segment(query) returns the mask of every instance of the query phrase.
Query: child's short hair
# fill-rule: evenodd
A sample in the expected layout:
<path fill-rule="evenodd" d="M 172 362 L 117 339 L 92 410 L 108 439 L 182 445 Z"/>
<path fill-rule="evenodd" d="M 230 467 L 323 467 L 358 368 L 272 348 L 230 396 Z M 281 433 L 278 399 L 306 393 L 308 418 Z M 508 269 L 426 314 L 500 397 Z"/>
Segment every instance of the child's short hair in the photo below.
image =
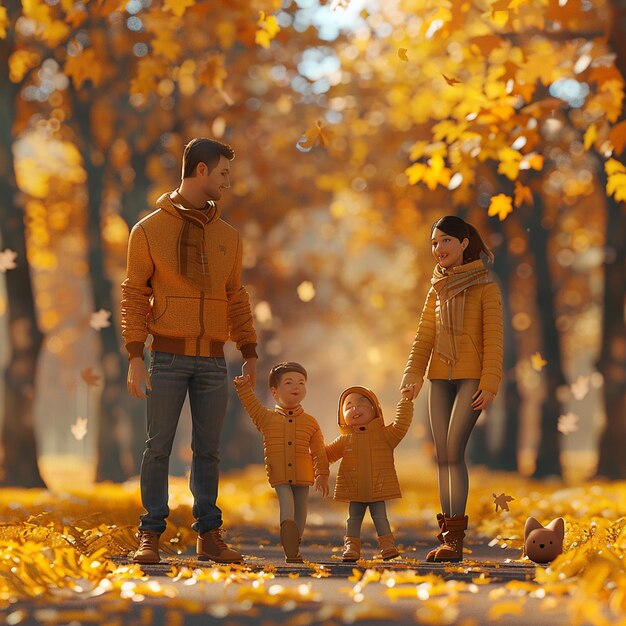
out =
<path fill-rule="evenodd" d="M 269 388 L 277 388 L 283 375 L 289 372 L 297 372 L 302 374 L 306 381 L 307 377 L 307 373 L 304 367 L 300 364 L 296 362 L 282 362 L 271 368 L 269 375 Z"/>

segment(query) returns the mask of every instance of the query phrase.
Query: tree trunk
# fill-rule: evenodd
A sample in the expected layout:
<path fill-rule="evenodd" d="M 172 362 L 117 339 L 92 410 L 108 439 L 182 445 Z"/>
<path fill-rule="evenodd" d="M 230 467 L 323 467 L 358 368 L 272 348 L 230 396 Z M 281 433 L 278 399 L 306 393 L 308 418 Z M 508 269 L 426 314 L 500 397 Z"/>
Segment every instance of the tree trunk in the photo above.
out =
<path fill-rule="evenodd" d="M 626 479 L 626 456 L 623 452 L 623 443 L 626 439 L 626 325 L 624 319 L 624 295 L 626 291 L 626 270 L 624 262 L 626 255 L 626 216 L 623 205 L 610 196 L 607 200 L 607 213 L 605 247 L 603 312 L 601 349 L 597 367 L 604 379 L 603 395 L 606 420 L 599 446 L 598 476 L 614 479 Z M 609 44 L 617 55 L 616 64 L 622 75 L 626 77 L 626 0 L 613 0 L 611 6 L 613 15 L 610 23 Z M 601 183 L 606 187 L 606 174 L 601 168 L 600 177 Z M 619 121 L 624 121 L 626 117 L 623 111 Z"/>
<path fill-rule="evenodd" d="M 508 471 L 518 471 L 517 457 L 518 451 L 521 398 L 517 382 L 516 371 L 518 357 L 516 337 L 511 321 L 512 318 L 508 301 L 508 296 L 514 269 L 513 261 L 510 256 L 502 222 L 495 220 L 494 231 L 503 236 L 503 243 L 497 254 L 494 264 L 494 271 L 499 275 L 502 294 L 503 316 L 503 379 L 499 393 L 504 395 L 504 425 L 502 438 L 493 463 L 493 469 Z"/>
<path fill-rule="evenodd" d="M 32 284 L 26 253 L 25 226 L 22 211 L 16 201 L 18 193 L 13 163 L 11 126 L 15 116 L 15 106 L 19 88 L 8 80 L 8 58 L 12 43 L 12 32 L 9 27 L 7 38 L 0 41 L 0 119 L 5 121 L 0 126 L 0 223 L 2 234 L 2 247 L 10 249 L 17 253 L 16 263 L 17 267 L 6 272 L 6 287 L 8 303 L 9 361 L 4 375 L 5 393 L 1 436 L 0 481 L 1 486 L 28 487 L 45 487 L 38 465 L 37 446 L 34 428 L 34 415 L 35 381 L 38 359 L 43 339 L 37 323 Z M 7 3 L 10 20 L 14 20 L 19 8 L 18 3 Z"/>
<path fill-rule="evenodd" d="M 103 377 L 104 384 L 97 413 L 97 440 L 96 481 L 122 482 L 136 472 L 136 464 L 131 451 L 130 422 L 127 399 L 126 378 L 127 363 L 122 354 L 116 330 L 115 320 L 111 319 L 111 325 L 100 330 Z M 90 94 L 82 96 L 75 95 L 75 116 L 80 129 L 82 140 L 81 151 L 86 172 L 89 198 L 88 240 L 89 244 L 88 260 L 92 289 L 94 310 L 112 311 L 112 285 L 106 274 L 103 244 L 101 234 L 101 216 L 100 209 L 103 196 L 106 165 L 102 156 L 102 163 L 94 163 L 92 151 L 96 149 L 89 140 L 91 136 Z"/>
<path fill-rule="evenodd" d="M 551 476 L 562 476 L 560 457 L 560 436 L 558 430 L 558 420 L 563 411 L 557 396 L 557 389 L 566 384 L 562 368 L 562 358 L 558 331 L 556 325 L 554 301 L 548 256 L 549 235 L 547 229 L 542 226 L 542 196 L 538 193 L 534 193 L 534 204 L 529 233 L 529 245 L 535 260 L 536 294 L 537 309 L 543 349 L 543 356 L 547 363 L 543 371 L 546 378 L 546 396 L 541 406 L 540 443 L 538 448 L 534 478 L 543 478 Z"/>

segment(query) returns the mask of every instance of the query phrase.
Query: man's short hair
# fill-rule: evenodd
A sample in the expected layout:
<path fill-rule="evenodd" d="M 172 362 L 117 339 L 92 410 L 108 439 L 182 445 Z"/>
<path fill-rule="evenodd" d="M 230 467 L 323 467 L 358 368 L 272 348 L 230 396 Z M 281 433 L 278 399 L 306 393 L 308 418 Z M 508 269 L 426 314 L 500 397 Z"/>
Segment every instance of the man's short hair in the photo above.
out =
<path fill-rule="evenodd" d="M 297 372 L 302 374 L 306 381 L 307 377 L 307 373 L 304 367 L 300 364 L 296 362 L 282 362 L 273 367 L 270 371 L 269 376 L 269 388 L 277 388 L 284 374 L 291 372 Z"/>
<path fill-rule="evenodd" d="M 199 163 L 205 163 L 211 172 L 217 165 L 221 156 L 226 157 L 229 161 L 234 159 L 235 154 L 231 146 L 212 139 L 202 137 L 198 137 L 191 140 L 185 147 L 182 160 L 182 178 L 194 177 L 196 168 Z"/>

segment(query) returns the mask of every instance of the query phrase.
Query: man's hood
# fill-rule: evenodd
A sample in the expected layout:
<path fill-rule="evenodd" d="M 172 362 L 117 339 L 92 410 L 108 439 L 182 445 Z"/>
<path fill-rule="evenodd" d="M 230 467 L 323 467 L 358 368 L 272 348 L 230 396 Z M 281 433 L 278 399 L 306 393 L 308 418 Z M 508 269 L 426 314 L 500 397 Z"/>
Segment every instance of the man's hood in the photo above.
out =
<path fill-rule="evenodd" d="M 219 219 L 221 212 L 218 206 L 212 201 L 208 201 L 206 207 L 203 209 L 187 209 L 180 203 L 175 203 L 172 199 L 172 192 L 166 192 L 158 198 L 156 204 L 157 208 L 161 209 L 174 216 L 182 220 L 185 215 L 185 212 L 188 212 L 189 216 L 200 213 L 209 218 L 207 224 L 213 223 Z"/>

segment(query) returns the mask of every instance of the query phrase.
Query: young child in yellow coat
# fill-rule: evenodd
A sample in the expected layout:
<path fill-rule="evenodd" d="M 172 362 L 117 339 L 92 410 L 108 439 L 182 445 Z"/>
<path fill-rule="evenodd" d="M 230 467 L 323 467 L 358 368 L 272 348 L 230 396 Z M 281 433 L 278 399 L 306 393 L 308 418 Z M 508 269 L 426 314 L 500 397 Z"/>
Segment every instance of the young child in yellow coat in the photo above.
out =
<path fill-rule="evenodd" d="M 286 562 L 302 562 L 299 546 L 305 528 L 309 487 L 313 484 L 325 498 L 328 494 L 329 463 L 327 459 L 322 432 L 316 419 L 305 412 L 300 404 L 306 394 L 307 373 L 303 366 L 294 362 L 282 362 L 270 370 L 269 381 L 270 392 L 276 401 L 274 410 L 264 407 L 257 399 L 249 383 L 249 377 L 239 376 L 234 379 L 235 387 L 244 408 L 263 437 L 266 472 L 271 486 L 276 490 L 280 507 L 280 538 L 285 554 Z"/>
<path fill-rule="evenodd" d="M 343 391 L 339 399 L 338 422 L 342 434 L 325 448 L 330 464 L 342 458 L 337 476 L 334 494 L 334 500 L 349 502 L 349 516 L 347 523 L 342 560 L 348 562 L 357 561 L 360 557 L 360 530 L 365 513 L 368 507 L 377 532 L 381 557 L 385 560 L 400 556 L 386 514 L 386 500 L 402 497 L 394 465 L 393 451 L 407 433 L 413 417 L 413 404 L 406 390 L 402 389 L 402 399 L 398 402 L 395 421 L 389 425 L 384 424 L 382 409 L 376 396 L 371 390 L 361 386 L 352 386 Z"/>

